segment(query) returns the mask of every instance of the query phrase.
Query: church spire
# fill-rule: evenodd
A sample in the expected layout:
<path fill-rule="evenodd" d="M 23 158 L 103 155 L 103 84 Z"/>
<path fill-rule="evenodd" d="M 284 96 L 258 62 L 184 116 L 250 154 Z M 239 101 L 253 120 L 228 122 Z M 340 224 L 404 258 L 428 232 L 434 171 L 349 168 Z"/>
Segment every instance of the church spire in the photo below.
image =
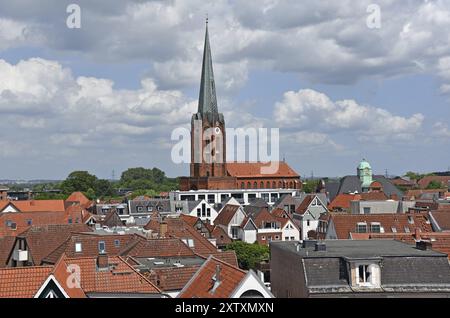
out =
<path fill-rule="evenodd" d="M 218 113 L 217 101 L 216 94 L 214 76 L 212 62 L 211 50 L 209 41 L 208 24 L 208 16 L 206 19 L 206 28 L 204 49 L 202 70 L 200 90 L 199 98 L 198 113 L 205 114 L 210 113 L 214 118 Z"/>

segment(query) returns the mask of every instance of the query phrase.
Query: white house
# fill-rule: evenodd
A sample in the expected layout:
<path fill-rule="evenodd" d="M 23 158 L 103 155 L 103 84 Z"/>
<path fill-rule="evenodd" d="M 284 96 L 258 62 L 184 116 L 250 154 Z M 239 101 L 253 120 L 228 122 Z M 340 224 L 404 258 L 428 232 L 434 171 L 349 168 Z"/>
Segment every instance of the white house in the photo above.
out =
<path fill-rule="evenodd" d="M 321 215 L 328 212 L 326 205 L 317 195 L 309 195 L 306 196 L 293 215 L 293 218 L 300 230 L 300 239 L 303 240 L 308 239 L 309 235 L 307 234 L 313 231 L 317 233 L 319 223 L 319 219 Z"/>

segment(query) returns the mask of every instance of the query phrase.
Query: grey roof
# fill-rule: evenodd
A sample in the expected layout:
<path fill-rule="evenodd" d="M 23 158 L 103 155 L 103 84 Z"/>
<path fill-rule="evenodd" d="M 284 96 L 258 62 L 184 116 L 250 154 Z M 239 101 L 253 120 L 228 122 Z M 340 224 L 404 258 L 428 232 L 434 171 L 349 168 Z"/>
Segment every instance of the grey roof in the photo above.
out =
<path fill-rule="evenodd" d="M 378 292 L 415 292 L 420 291 L 431 292 L 442 291 L 446 293 L 450 292 L 450 266 L 446 254 L 428 250 L 424 251 L 417 249 L 413 245 L 391 240 L 367 240 L 363 241 L 349 240 L 325 240 L 326 251 L 318 252 L 314 251 L 314 247 L 309 247 L 297 249 L 298 242 L 274 242 L 270 244 L 271 248 L 280 248 L 298 255 L 305 273 L 308 287 L 311 293 L 347 293 L 356 291 L 355 287 L 351 287 L 349 273 L 347 269 L 347 261 L 374 259 L 381 262 L 381 289 L 371 291 Z"/>
<path fill-rule="evenodd" d="M 176 264 L 180 264 L 183 266 L 187 266 L 200 265 L 204 263 L 205 259 L 198 256 L 194 256 L 192 257 L 167 257 L 149 258 L 145 258 L 139 257 L 133 258 L 139 263 L 138 268 L 141 270 L 149 270 L 155 268 L 159 268 L 176 267 Z"/>
<path fill-rule="evenodd" d="M 342 257 L 348 259 L 363 259 L 387 257 L 399 256 L 406 257 L 416 257 L 427 256 L 446 257 L 446 254 L 430 250 L 423 251 L 418 249 L 413 245 L 407 244 L 402 242 L 391 240 L 325 240 L 326 250 L 321 252 L 314 251 L 314 247 L 305 248 L 301 248 L 297 251 L 298 242 L 276 242 L 270 243 L 285 249 L 296 253 L 305 258 L 337 258 Z"/>
<path fill-rule="evenodd" d="M 168 199 L 151 199 L 149 200 L 138 200 L 140 201 L 132 200 L 130 202 L 130 213 L 136 213 L 137 207 L 140 206 L 144 207 L 145 209 L 146 210 L 142 213 L 149 213 L 150 211 L 147 210 L 148 207 L 152 207 L 154 209 L 150 212 L 167 212 L 171 212 L 170 200 Z"/>
<path fill-rule="evenodd" d="M 339 194 L 346 193 L 351 193 L 355 192 L 362 193 L 361 180 L 357 176 L 351 175 L 353 176 L 346 176 L 341 179 L 340 182 L 333 181 L 331 182 L 326 182 L 326 190 L 329 194 L 330 202 Z M 383 188 L 383 192 L 389 197 L 392 195 L 397 195 L 400 199 L 404 194 L 388 179 L 383 176 L 374 175 L 372 180 L 380 182 Z"/>

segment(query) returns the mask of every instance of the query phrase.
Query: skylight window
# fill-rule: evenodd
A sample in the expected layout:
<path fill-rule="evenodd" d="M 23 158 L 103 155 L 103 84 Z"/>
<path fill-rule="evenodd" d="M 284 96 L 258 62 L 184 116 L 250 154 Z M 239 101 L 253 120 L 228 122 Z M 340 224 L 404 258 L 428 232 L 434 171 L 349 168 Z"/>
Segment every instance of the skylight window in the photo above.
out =
<path fill-rule="evenodd" d="M 82 252 L 82 243 L 75 243 L 75 252 L 78 253 Z"/>

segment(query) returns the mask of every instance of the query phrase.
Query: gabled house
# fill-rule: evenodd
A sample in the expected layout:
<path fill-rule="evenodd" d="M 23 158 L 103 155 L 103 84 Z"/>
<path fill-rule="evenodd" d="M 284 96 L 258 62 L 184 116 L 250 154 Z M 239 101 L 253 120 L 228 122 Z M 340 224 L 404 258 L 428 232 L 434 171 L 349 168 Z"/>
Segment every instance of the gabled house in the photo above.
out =
<path fill-rule="evenodd" d="M 216 225 L 222 227 L 229 237 L 236 240 L 237 239 L 244 240 L 244 235 L 242 227 L 243 223 L 247 216 L 246 215 L 243 208 L 239 205 L 240 206 L 234 205 L 225 205 L 220 211 L 214 223 Z"/>
<path fill-rule="evenodd" d="M 88 232 L 92 229 L 83 224 L 74 224 L 72 225 L 57 225 L 35 226 L 31 227 L 16 238 L 12 248 L 10 251 L 6 262 L 9 267 L 36 266 L 41 265 L 44 258 L 46 257 L 62 244 L 69 237 L 75 232 Z"/>
<path fill-rule="evenodd" d="M 292 218 L 291 218 L 289 213 L 282 209 L 274 209 L 271 213 L 274 217 L 278 219 L 281 225 L 282 239 L 282 241 L 296 241 L 300 240 L 300 230 Z"/>
<path fill-rule="evenodd" d="M 328 212 L 326 205 L 326 203 L 322 201 L 319 195 L 314 194 L 312 195 L 308 195 L 304 198 L 302 202 L 297 208 L 292 218 L 297 225 L 300 231 L 300 239 L 303 240 L 315 235 L 317 235 L 317 231 L 319 223 L 320 216 Z"/>
<path fill-rule="evenodd" d="M 273 298 L 273 296 L 253 271 L 244 271 L 230 264 L 220 260 L 215 257 L 210 256 L 206 262 L 200 267 L 183 289 L 178 296 L 178 298 Z"/>
<path fill-rule="evenodd" d="M 172 211 L 196 217 L 209 224 L 214 224 L 214 220 L 217 218 L 218 213 L 212 204 L 209 203 L 204 199 L 196 201 L 171 201 L 171 205 L 173 205 Z"/>

